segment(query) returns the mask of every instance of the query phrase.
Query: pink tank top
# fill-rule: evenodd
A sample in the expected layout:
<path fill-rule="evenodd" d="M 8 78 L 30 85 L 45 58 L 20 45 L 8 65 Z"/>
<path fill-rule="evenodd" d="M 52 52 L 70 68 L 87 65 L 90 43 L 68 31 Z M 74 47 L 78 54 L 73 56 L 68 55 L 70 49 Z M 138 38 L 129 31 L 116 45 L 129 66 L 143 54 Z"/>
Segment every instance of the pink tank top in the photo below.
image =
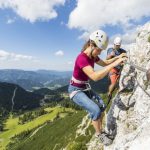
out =
<path fill-rule="evenodd" d="M 94 59 L 89 58 L 84 52 L 81 52 L 77 57 L 75 63 L 73 74 L 73 77 L 78 80 L 83 81 L 88 81 L 89 79 L 89 77 L 84 73 L 82 69 L 87 66 L 92 66 L 90 67 L 94 68 L 94 63 L 100 60 L 100 59 L 101 58 L 97 57 Z M 82 84 L 72 83 L 73 86 L 81 87 L 81 88 L 83 87 L 84 89 L 85 85 L 86 84 Z"/>

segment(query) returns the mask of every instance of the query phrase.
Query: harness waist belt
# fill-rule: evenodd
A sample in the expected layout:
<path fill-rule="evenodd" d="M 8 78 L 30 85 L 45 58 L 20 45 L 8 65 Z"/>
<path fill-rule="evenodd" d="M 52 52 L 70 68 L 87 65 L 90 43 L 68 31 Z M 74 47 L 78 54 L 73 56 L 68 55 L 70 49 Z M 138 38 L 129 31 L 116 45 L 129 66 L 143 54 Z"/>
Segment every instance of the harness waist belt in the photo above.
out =
<path fill-rule="evenodd" d="M 74 83 L 81 84 L 88 84 L 90 82 L 88 81 L 82 81 L 77 79 L 72 76 L 71 81 L 72 82 L 73 80 Z"/>
<path fill-rule="evenodd" d="M 91 89 L 91 85 L 90 87 L 89 81 L 81 81 L 77 79 L 76 79 L 72 76 L 70 83 L 84 84 L 85 84 L 86 88 L 85 89 L 81 89 L 74 91 L 73 92 L 69 94 L 71 100 L 78 92 L 82 91 L 85 92 L 86 91 L 90 91 Z"/>

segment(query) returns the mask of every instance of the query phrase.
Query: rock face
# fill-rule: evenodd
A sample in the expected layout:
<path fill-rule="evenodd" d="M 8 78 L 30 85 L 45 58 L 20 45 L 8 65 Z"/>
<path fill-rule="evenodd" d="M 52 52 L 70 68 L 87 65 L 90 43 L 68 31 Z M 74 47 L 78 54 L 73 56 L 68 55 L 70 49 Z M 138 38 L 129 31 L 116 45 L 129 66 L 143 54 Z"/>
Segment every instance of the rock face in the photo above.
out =
<path fill-rule="evenodd" d="M 115 138 L 112 145 L 108 146 L 103 146 L 104 150 L 150 150 L 150 81 L 148 82 L 146 77 L 146 73 L 141 71 L 130 65 L 126 64 L 122 70 L 121 77 L 119 83 L 119 91 L 114 98 L 110 109 L 107 115 L 107 130 L 111 132 L 115 135 Z M 150 22 L 141 27 L 136 39 L 136 43 L 132 44 L 127 51 L 129 55 L 129 62 L 146 69 L 150 68 Z M 100 146 L 97 146 L 97 150 L 100 150 Z"/>

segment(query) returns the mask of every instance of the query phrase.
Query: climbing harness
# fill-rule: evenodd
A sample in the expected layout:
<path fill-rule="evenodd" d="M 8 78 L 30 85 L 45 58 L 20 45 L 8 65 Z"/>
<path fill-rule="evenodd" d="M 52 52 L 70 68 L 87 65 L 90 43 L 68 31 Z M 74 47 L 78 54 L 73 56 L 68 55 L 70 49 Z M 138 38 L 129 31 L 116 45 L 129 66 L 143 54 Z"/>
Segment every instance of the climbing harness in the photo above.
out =
<path fill-rule="evenodd" d="M 76 83 L 81 85 L 85 85 L 86 88 L 77 90 L 74 91 L 69 94 L 70 99 L 72 99 L 78 92 L 83 91 L 84 92 L 92 90 L 91 89 L 91 85 L 90 87 L 89 81 L 83 81 L 79 80 L 72 76 L 70 83 L 71 84 Z"/>
<path fill-rule="evenodd" d="M 71 99 L 79 92 L 83 92 L 93 101 L 98 105 L 102 112 L 103 110 L 104 112 L 105 108 L 106 108 L 104 102 L 102 105 L 101 99 L 95 95 L 93 97 L 93 94 L 89 81 L 82 81 L 75 79 L 77 78 L 72 77 L 70 83 L 70 84 L 75 83 L 83 85 L 85 85 L 85 88 L 81 89 L 76 89 L 78 90 L 72 91 L 69 95 L 70 99 Z"/>
<path fill-rule="evenodd" d="M 70 83 L 85 84 L 88 84 L 90 82 L 88 81 L 83 81 L 79 80 L 72 76 Z"/>

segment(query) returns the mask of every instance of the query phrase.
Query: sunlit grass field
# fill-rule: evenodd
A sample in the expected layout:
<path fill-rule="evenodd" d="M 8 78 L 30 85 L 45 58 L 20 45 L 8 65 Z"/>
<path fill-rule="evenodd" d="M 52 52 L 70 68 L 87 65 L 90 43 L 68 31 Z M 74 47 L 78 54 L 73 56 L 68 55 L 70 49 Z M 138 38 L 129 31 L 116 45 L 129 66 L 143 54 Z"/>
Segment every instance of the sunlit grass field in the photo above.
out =
<path fill-rule="evenodd" d="M 47 108 L 45 109 L 48 113 L 38 117 L 33 120 L 22 125 L 20 124 L 18 124 L 19 118 L 19 116 L 14 118 L 13 118 L 11 114 L 9 118 L 10 119 L 7 119 L 4 130 L 1 134 L 0 132 L 0 150 L 4 150 L 6 146 L 10 141 L 10 138 L 22 132 L 27 130 L 31 130 L 43 124 L 47 121 L 49 121 L 47 120 L 53 121 L 53 119 L 57 116 L 58 112 L 60 117 L 66 117 L 64 116 L 68 114 L 66 113 L 62 113 L 64 112 L 64 108 L 62 107 L 55 107 L 53 108 Z M 73 110 L 69 108 L 65 108 L 65 111 L 73 112 Z"/>

